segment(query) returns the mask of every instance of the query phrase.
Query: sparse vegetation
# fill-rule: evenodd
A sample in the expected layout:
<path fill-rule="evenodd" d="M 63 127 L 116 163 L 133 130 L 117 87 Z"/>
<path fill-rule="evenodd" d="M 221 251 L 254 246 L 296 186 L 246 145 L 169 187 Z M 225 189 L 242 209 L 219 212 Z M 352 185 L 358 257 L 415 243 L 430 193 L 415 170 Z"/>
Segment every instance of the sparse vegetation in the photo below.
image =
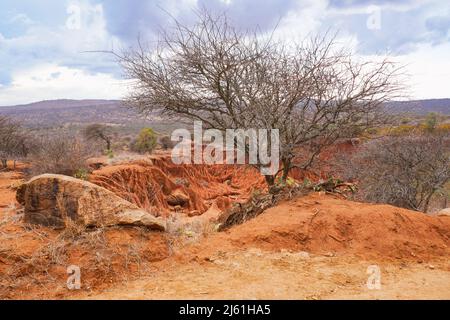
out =
<path fill-rule="evenodd" d="M 131 149 L 136 152 L 141 153 L 152 153 L 155 148 L 156 148 L 157 144 L 157 136 L 153 129 L 149 128 L 146 128 L 142 129 L 137 138 L 132 144 Z"/>
<path fill-rule="evenodd" d="M 87 159 L 95 154 L 95 152 L 92 145 L 87 143 L 79 137 L 65 134 L 61 134 L 57 136 L 46 136 L 39 141 L 38 148 L 31 154 L 30 159 L 32 164 L 31 173 L 33 176 L 46 173 L 61 174 L 73 176 L 89 170 L 86 163 Z"/>
<path fill-rule="evenodd" d="M 0 104 L 26 103 L 31 99 L 48 99 L 51 93 L 94 96 L 130 93 L 126 100 L 47 100 L 29 104 L 0 107 L 0 299 L 263 299 L 373 299 L 450 298 L 450 99 L 405 101 L 403 93 L 424 96 L 445 94 L 444 78 L 449 66 L 442 63 L 448 46 L 439 45 L 447 38 L 444 6 L 413 1 L 396 5 L 379 0 L 384 13 L 399 18 L 379 25 L 380 12 L 364 13 L 365 5 L 351 1 L 316 5 L 293 2 L 254 8 L 255 1 L 221 1 L 228 4 L 207 4 L 203 1 L 164 5 L 173 24 L 157 31 L 150 29 L 160 15 L 133 2 L 114 7 L 113 1 L 81 1 L 82 17 L 67 2 L 68 22 L 80 22 L 84 28 L 55 28 L 49 44 L 44 39 L 50 32 L 47 16 L 31 8 L 5 9 L 6 29 L 18 29 L 0 39 L 0 57 L 11 58 L 0 69 Z M 214 316 L 215 310 L 189 306 L 170 309 L 179 316 Z M 397 62 L 420 58 L 435 58 L 424 78 L 423 64 L 401 67 Z M 125 39 L 139 28 L 150 39 L 139 38 L 134 49 Z M 234 315 L 262 314 L 252 303 L 249 308 L 230 308 Z M 128 79 L 118 82 L 109 58 L 115 59 Z M 312 34 L 334 24 L 344 27 L 343 33 Z M 96 48 L 130 48 L 119 52 L 91 52 Z M 402 56 L 380 56 L 385 45 Z M 391 32 L 410 30 L 407 43 Z M 308 25 L 310 38 L 297 41 Z M 403 83 L 413 83 L 418 92 L 407 91 Z M 184 9 L 200 7 L 194 18 Z M 72 45 L 68 48 L 64 36 L 71 36 Z M 76 177 L 39 176 L 46 173 Z M 419 28 L 404 25 L 416 21 Z M 88 31 L 101 31 L 99 38 Z M 85 54 L 73 54 L 76 47 Z M 226 12 L 207 11 L 226 8 Z M 32 50 L 38 55 L 22 54 Z"/>
<path fill-rule="evenodd" d="M 359 183 L 363 198 L 369 202 L 385 203 L 414 210 L 427 212 L 433 197 L 443 190 L 444 186 L 450 180 L 450 161 L 449 157 L 450 143 L 448 135 L 442 135 L 420 134 L 421 135 L 393 136 L 369 142 L 362 146 L 353 158 L 351 166 L 346 165 L 350 171 L 348 178 L 356 179 Z"/>
<path fill-rule="evenodd" d="M 14 161 L 25 158 L 30 151 L 32 142 L 30 142 L 31 138 L 27 135 L 23 128 L 17 123 L 5 117 L 0 116 L 0 153 L 1 167 L 6 169 L 8 160 L 14 160 Z"/>
<path fill-rule="evenodd" d="M 431 133 L 435 131 L 439 123 L 438 114 L 434 112 L 429 112 L 431 113 L 428 113 L 424 122 L 424 128 L 426 131 Z"/>

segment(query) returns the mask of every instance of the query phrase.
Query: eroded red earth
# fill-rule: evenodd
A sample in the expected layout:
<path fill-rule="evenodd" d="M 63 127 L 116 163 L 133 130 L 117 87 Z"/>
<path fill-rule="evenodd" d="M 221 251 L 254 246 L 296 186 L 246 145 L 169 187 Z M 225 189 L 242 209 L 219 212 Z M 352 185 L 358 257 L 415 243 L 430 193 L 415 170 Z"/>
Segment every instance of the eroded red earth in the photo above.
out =
<path fill-rule="evenodd" d="M 21 172 L 17 171 L 0 172 L 0 298 L 143 298 L 147 299 L 170 298 L 272 299 L 381 298 L 450 298 L 450 216 L 438 217 L 385 205 L 377 205 L 352 202 L 334 196 L 316 193 L 287 201 L 267 210 L 257 218 L 223 232 L 187 229 L 182 226 L 176 233 L 158 233 L 136 228 L 113 228 L 83 232 L 72 230 L 62 233 L 51 229 L 23 224 L 14 196 L 14 188 L 21 180 Z M 265 190 L 264 180 L 255 169 L 243 166 L 174 166 L 166 157 L 154 157 L 147 160 L 107 166 L 94 172 L 90 180 L 162 217 L 178 214 L 188 220 L 198 215 L 208 215 L 213 207 L 218 211 L 226 210 L 233 202 L 245 202 L 255 190 Z M 383 272 L 383 291 L 369 292 L 365 286 L 367 265 L 379 264 Z M 74 292 L 67 289 L 67 265 L 79 265 L 83 275 L 83 285 L 81 291 Z"/>

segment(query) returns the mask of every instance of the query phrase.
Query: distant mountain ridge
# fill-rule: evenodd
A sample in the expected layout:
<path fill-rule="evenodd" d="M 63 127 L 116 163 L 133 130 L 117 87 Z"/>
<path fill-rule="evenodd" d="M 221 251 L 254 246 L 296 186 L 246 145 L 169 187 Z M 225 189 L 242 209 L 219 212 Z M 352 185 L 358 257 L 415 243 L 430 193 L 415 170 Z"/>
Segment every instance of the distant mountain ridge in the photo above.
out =
<path fill-rule="evenodd" d="M 114 100 L 76 100 L 62 99 L 60 100 L 50 100 L 21 105 L 0 107 L 0 115 L 4 115 L 14 119 L 25 125 L 31 127 L 49 127 L 73 125 L 84 125 L 94 123 L 106 123 L 114 125 L 118 125 L 147 123 L 148 121 L 129 108 L 124 105 L 122 101 Z"/>
<path fill-rule="evenodd" d="M 445 115 L 450 115 L 450 99 L 428 99 L 424 100 L 398 101 L 388 103 L 387 105 L 390 110 L 395 113 L 401 113 L 405 112 L 417 115 L 424 115 L 430 112 L 434 112 L 439 113 Z"/>
<path fill-rule="evenodd" d="M 133 110 L 126 107 L 122 101 L 116 100 L 101 100 L 97 99 L 79 100 L 62 99 L 58 100 L 50 100 L 21 105 L 0 107 L 0 115 L 4 115 L 12 118 L 29 127 L 49 127 L 73 125 L 84 125 L 94 123 L 105 123 L 115 125 L 138 125 L 161 120 L 157 117 L 150 119 L 145 119 Z M 450 115 L 450 99 L 426 99 L 428 100 L 398 101 L 387 103 L 387 108 L 393 113 L 408 113 L 421 116 L 431 112 L 436 112 L 445 115 Z"/>
<path fill-rule="evenodd" d="M 57 99 L 53 100 L 46 100 L 25 104 L 16 105 L 10 106 L 0 106 L 0 109 L 5 108 L 20 108 L 18 109 L 27 108 L 38 108 L 42 109 L 53 108 L 61 108 L 80 107 L 96 105 L 121 104 L 120 100 L 91 99 L 75 100 L 71 99 Z"/>

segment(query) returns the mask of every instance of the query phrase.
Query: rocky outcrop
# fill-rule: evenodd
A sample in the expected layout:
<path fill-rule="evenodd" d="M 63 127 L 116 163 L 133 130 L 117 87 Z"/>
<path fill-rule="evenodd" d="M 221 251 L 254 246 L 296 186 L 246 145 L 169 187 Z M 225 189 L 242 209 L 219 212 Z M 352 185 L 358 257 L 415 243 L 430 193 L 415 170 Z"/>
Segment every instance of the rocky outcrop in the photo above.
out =
<path fill-rule="evenodd" d="M 190 199 L 189 196 L 180 190 L 176 190 L 170 194 L 167 198 L 167 203 L 172 206 L 179 206 L 183 207 L 189 204 Z"/>
<path fill-rule="evenodd" d="M 444 209 L 438 212 L 438 216 L 450 216 L 450 208 L 445 208 L 447 209 Z"/>
<path fill-rule="evenodd" d="M 139 208 L 135 205 L 119 197 L 110 191 L 104 188 L 91 183 L 66 176 L 46 174 L 34 178 L 17 189 L 16 197 L 19 203 L 24 206 L 25 216 L 25 222 L 33 224 L 63 228 L 67 226 L 68 221 L 72 220 L 87 227 L 100 227 L 120 225 L 145 226 L 151 229 L 165 231 L 165 224 L 162 220 Z"/>

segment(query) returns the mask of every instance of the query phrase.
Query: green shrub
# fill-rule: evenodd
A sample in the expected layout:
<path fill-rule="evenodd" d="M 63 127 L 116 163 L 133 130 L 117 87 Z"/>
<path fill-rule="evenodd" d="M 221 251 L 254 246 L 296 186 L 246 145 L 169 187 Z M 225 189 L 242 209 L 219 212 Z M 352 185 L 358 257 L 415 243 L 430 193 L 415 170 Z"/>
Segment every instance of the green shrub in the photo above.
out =
<path fill-rule="evenodd" d="M 88 180 L 89 172 L 87 169 L 83 168 L 81 169 L 79 169 L 75 172 L 74 177 L 78 179 L 87 181 Z"/>
<path fill-rule="evenodd" d="M 434 112 L 429 112 L 431 113 L 428 113 L 424 123 L 425 129 L 426 131 L 431 132 L 435 131 L 436 128 L 438 124 L 438 114 Z"/>
<path fill-rule="evenodd" d="M 149 128 L 146 128 L 142 129 L 137 138 L 133 143 L 132 146 L 132 150 L 137 152 L 140 153 L 151 153 L 155 148 L 157 144 L 157 136 L 153 129 Z"/>

